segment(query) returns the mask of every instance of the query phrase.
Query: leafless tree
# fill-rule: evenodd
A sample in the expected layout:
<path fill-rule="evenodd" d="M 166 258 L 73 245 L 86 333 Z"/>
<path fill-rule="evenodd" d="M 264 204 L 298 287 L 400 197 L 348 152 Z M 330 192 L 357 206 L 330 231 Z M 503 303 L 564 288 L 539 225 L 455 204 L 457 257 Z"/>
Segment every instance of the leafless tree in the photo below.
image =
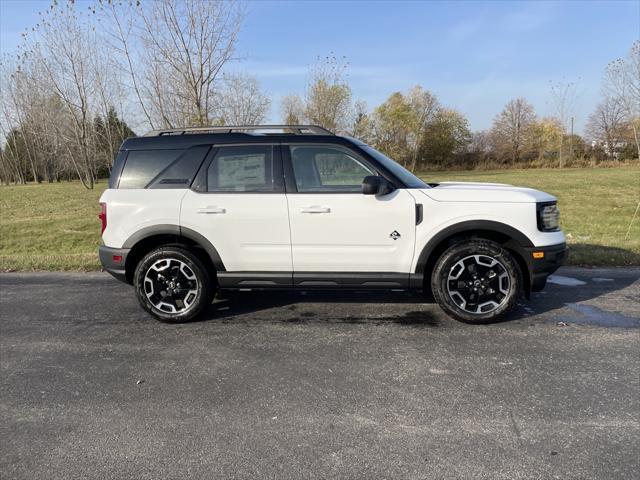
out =
<path fill-rule="evenodd" d="M 0 98 L 2 111 L 2 117 L 0 125 L 3 138 L 6 142 L 2 158 L 5 172 L 11 176 L 15 183 L 25 183 L 27 178 L 26 170 L 30 167 L 32 174 L 37 182 L 37 172 L 31 153 L 26 151 L 26 155 L 20 155 L 19 149 L 22 145 L 26 149 L 26 142 L 19 128 L 25 116 L 23 109 L 24 104 L 23 93 L 20 89 L 22 73 L 18 71 L 16 63 L 5 57 L 2 64 L 1 90 L 2 94 Z M 23 162 L 24 156 L 29 160 L 28 165 Z"/>
<path fill-rule="evenodd" d="M 559 167 L 562 168 L 564 163 L 563 155 L 564 137 L 566 135 L 568 122 L 574 117 L 575 110 L 577 103 L 578 96 L 577 91 L 578 87 L 578 83 L 569 81 L 561 80 L 563 81 L 550 82 L 550 94 L 556 117 L 560 124 L 562 132 L 560 138 L 559 155 Z"/>
<path fill-rule="evenodd" d="M 271 103 L 269 96 L 262 92 L 258 81 L 256 77 L 243 73 L 235 73 L 233 74 L 225 74 L 222 89 L 220 96 L 220 106 L 222 123 L 226 125 L 256 125 L 264 122 Z"/>
<path fill-rule="evenodd" d="M 139 47 L 140 28 L 136 28 L 139 23 L 139 2 L 131 0 L 126 1 L 98 0 L 98 14 L 97 19 L 100 24 L 100 29 L 105 47 L 113 53 L 112 60 L 122 74 L 119 78 L 122 88 L 133 96 L 134 102 L 140 110 L 142 116 L 150 128 L 156 129 L 147 100 L 147 89 L 143 82 L 142 73 L 142 54 Z"/>
<path fill-rule="evenodd" d="M 485 130 L 472 133 L 469 144 L 467 147 L 467 151 L 470 155 L 471 159 L 479 164 L 485 162 L 490 158 L 492 151 L 492 146 L 489 132 Z"/>
<path fill-rule="evenodd" d="M 243 16 L 241 5 L 233 0 L 210 1 L 206 0 L 158 0 L 138 7 L 142 25 L 139 35 L 146 57 L 143 63 L 145 70 L 143 75 L 147 99 L 153 123 L 168 127 L 180 125 L 207 126 L 217 116 L 215 99 L 223 68 L 233 57 Z"/>
<path fill-rule="evenodd" d="M 131 92 L 143 120 L 152 128 L 183 126 L 204 126 L 220 120 L 221 114 L 217 100 L 220 95 L 224 67 L 233 59 L 238 35 L 244 16 L 243 4 L 238 0 L 155 0 L 150 2 L 99 0 L 100 6 L 99 11 L 106 40 L 118 55 L 118 63 L 125 79 L 124 86 Z"/>
<path fill-rule="evenodd" d="M 77 11 L 73 2 L 57 5 L 43 16 L 38 27 L 38 42 L 31 45 L 29 54 L 34 57 L 37 70 L 50 87 L 53 93 L 59 97 L 73 122 L 71 134 L 74 143 L 66 145 L 79 177 L 85 187 L 92 188 L 97 176 L 96 165 L 93 150 L 92 108 L 95 100 L 95 90 L 103 66 L 96 64 L 97 53 L 96 48 L 98 44 L 95 31 L 86 16 Z"/>
<path fill-rule="evenodd" d="M 640 42 L 638 39 L 632 46 L 626 58 L 621 58 L 614 61 L 607 66 L 604 85 L 604 95 L 611 98 L 619 104 L 624 114 L 626 122 L 633 135 L 633 140 L 636 146 L 638 158 L 640 158 Z"/>
<path fill-rule="evenodd" d="M 524 98 L 518 98 L 508 102 L 504 109 L 494 120 L 490 133 L 494 149 L 499 158 L 516 163 L 522 160 L 530 127 L 536 117 L 534 111 L 533 106 L 527 102 Z"/>
<path fill-rule="evenodd" d="M 594 142 L 603 145 L 610 159 L 616 159 L 616 151 L 622 143 L 624 137 L 625 119 L 625 113 L 623 107 L 617 99 L 611 96 L 606 96 L 596 108 L 589 118 L 587 125 L 586 130 Z"/>

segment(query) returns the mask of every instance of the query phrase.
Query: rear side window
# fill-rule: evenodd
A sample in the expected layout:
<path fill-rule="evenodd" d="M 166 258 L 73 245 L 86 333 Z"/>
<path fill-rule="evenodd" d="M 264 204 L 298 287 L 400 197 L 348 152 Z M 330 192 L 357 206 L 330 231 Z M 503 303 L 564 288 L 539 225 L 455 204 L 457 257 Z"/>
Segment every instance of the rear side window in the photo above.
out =
<path fill-rule="evenodd" d="M 207 172 L 207 191 L 212 192 L 282 192 L 282 174 L 278 162 L 274 161 L 274 152 L 273 146 L 255 145 L 257 146 L 240 146 L 220 147 L 209 165 Z"/>
<path fill-rule="evenodd" d="M 136 150 L 129 152 L 124 165 L 118 186 L 121 189 L 140 189 L 144 188 L 161 172 L 182 154 L 185 150 Z"/>

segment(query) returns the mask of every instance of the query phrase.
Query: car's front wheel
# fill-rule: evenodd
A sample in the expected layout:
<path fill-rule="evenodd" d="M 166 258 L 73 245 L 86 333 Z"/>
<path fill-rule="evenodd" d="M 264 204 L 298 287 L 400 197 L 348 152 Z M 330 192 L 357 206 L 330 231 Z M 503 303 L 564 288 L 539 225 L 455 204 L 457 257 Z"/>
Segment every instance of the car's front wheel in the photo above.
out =
<path fill-rule="evenodd" d="M 455 244 L 445 251 L 438 260 L 431 277 L 431 287 L 435 300 L 446 313 L 459 321 L 475 324 L 482 324 L 497 321 L 514 308 L 522 289 L 522 274 L 518 264 L 512 254 L 496 242 L 482 239 L 469 239 Z"/>
<path fill-rule="evenodd" d="M 134 276 L 134 285 L 139 302 L 144 309 L 152 315 L 163 322 L 174 323 L 185 322 L 193 319 L 211 304 L 214 292 L 211 280 L 211 276 L 202 262 L 192 253 L 182 248 L 176 247 L 160 247 L 147 254 L 137 265 Z"/>

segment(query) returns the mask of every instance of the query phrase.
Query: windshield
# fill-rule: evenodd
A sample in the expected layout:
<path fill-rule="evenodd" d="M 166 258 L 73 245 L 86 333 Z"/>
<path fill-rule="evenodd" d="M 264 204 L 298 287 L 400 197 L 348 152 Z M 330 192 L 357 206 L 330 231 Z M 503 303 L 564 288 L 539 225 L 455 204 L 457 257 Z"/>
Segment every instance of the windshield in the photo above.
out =
<path fill-rule="evenodd" d="M 361 145 L 361 148 L 374 158 L 388 170 L 405 184 L 407 188 L 430 188 L 426 183 L 396 162 L 368 145 Z"/>

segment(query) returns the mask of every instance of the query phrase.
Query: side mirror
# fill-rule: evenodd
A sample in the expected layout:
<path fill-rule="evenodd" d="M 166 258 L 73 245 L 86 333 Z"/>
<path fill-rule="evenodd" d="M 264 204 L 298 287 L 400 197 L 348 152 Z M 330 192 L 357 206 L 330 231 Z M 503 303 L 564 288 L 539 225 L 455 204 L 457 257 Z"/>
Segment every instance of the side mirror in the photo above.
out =
<path fill-rule="evenodd" d="M 362 193 L 365 195 L 384 195 L 391 192 L 393 189 L 391 185 L 387 180 L 382 177 L 378 176 L 367 176 L 363 179 L 362 188 Z"/>

